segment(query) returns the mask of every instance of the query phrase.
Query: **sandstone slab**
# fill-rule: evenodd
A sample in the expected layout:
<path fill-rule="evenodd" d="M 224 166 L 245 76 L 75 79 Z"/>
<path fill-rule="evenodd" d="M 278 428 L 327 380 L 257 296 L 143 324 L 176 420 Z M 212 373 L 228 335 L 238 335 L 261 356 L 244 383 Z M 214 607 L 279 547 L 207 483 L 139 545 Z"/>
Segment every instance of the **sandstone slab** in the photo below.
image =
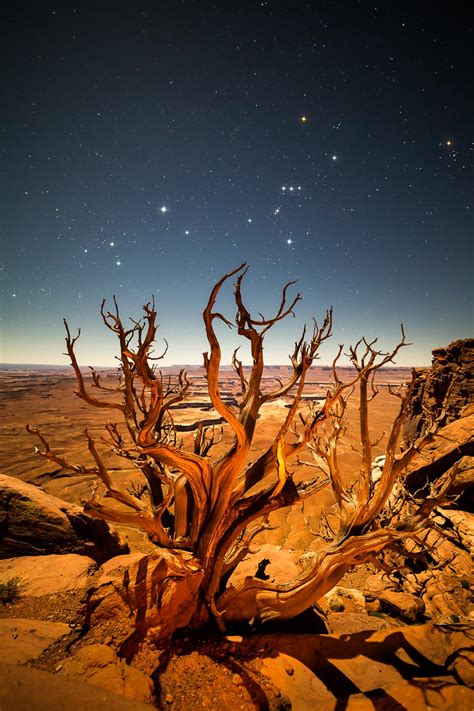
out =
<path fill-rule="evenodd" d="M 126 664 L 125 660 L 119 659 L 109 647 L 103 644 L 92 644 L 84 647 L 77 651 L 73 656 L 62 661 L 60 673 L 67 676 L 75 676 L 92 684 L 106 689 L 122 696 L 144 702 L 152 702 L 153 696 L 153 684 L 150 678 L 140 671 Z"/>
<path fill-rule="evenodd" d="M 0 558 L 10 558 L 15 556 L 72 553 L 87 555 L 100 563 L 114 556 L 128 552 L 128 547 L 121 542 L 117 531 L 103 521 L 94 519 L 83 513 L 82 509 L 44 492 L 38 487 L 24 482 L 14 477 L 0 475 Z"/>
<path fill-rule="evenodd" d="M 395 626 L 395 623 L 388 617 L 380 614 L 372 615 L 367 612 L 348 612 L 344 611 L 339 613 L 330 611 L 327 616 L 330 629 L 332 634 L 350 634 L 360 632 L 368 632 Z"/>
<path fill-rule="evenodd" d="M 302 711 L 335 711 L 342 708 L 354 711 L 377 708 L 384 709 L 416 709 L 431 708 L 441 711 L 473 708 L 474 692 L 463 684 L 469 684 L 466 650 L 472 647 L 471 629 L 466 626 L 445 629 L 428 624 L 368 632 L 339 635 L 262 635 L 256 640 L 263 657 L 263 671 L 291 701 L 293 708 Z M 459 679 L 455 673 L 459 668 Z"/>
<path fill-rule="evenodd" d="M 427 481 L 434 481 L 456 463 L 466 457 L 472 457 L 474 453 L 474 414 L 453 421 L 438 431 L 433 440 L 424 446 L 422 452 L 414 457 L 407 468 L 406 475 L 406 486 L 413 492 L 425 485 Z M 459 482 L 453 481 L 453 490 L 459 491 Z M 460 475 L 463 479 L 466 475 L 461 468 Z"/>
<path fill-rule="evenodd" d="M 63 636 L 69 634 L 70 630 L 69 626 L 63 623 L 19 618 L 1 618 L 0 623 L 0 663 L 22 664 L 32 659 L 39 657 L 42 652 Z"/>
<path fill-rule="evenodd" d="M 88 557 L 76 554 L 66 554 L 64 555 L 29 556 L 0 560 L 0 583 L 4 583 L 11 578 L 19 578 L 19 591 L 21 596 L 29 596 L 38 597 L 59 592 L 86 589 L 90 584 L 90 576 L 97 568 L 95 561 Z"/>
<path fill-rule="evenodd" d="M 90 684 L 83 680 L 40 671 L 36 669 L 9 664 L 0 664 L 0 708 L 4 711 L 59 711 L 125 711 L 148 711 L 156 707 L 147 705 L 137 699 L 133 700 L 119 696 L 103 688 L 98 690 L 97 686 Z"/>

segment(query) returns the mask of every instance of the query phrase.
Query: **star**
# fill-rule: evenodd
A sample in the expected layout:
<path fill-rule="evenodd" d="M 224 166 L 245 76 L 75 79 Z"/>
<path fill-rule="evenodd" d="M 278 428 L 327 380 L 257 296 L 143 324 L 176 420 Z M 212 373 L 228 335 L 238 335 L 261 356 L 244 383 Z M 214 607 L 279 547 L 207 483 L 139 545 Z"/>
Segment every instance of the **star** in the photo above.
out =
<path fill-rule="evenodd" d="M 248 218 L 247 222 L 250 223 L 252 222 L 252 218 Z"/>
<path fill-rule="evenodd" d="M 337 160 L 337 156 L 336 155 L 332 155 L 332 160 L 335 161 Z"/>
<path fill-rule="evenodd" d="M 117 260 L 116 263 L 117 266 L 120 266 L 121 265 L 121 261 Z"/>
<path fill-rule="evenodd" d="M 290 238 L 289 237 L 286 241 L 288 245 L 291 245 L 293 242 L 294 241 Z"/>
<path fill-rule="evenodd" d="M 163 214 L 167 212 L 168 210 L 169 209 L 165 206 L 162 206 L 160 209 L 160 210 Z"/>
<path fill-rule="evenodd" d="M 280 213 L 280 207 L 278 207 L 274 210 L 274 214 L 276 215 Z"/>
<path fill-rule="evenodd" d="M 185 230 L 185 235 L 189 235 L 190 234 L 189 230 Z"/>
<path fill-rule="evenodd" d="M 446 142 L 446 145 L 449 147 L 453 145 L 453 143 L 449 138 Z"/>
<path fill-rule="evenodd" d="M 115 244 L 112 240 L 109 244 L 112 248 Z"/>
<path fill-rule="evenodd" d="M 308 117 L 306 115 L 302 115 L 300 118 L 301 123 L 307 123 L 308 121 Z"/>
<path fill-rule="evenodd" d="M 286 190 L 286 186 L 282 186 L 281 189 L 284 193 Z"/>

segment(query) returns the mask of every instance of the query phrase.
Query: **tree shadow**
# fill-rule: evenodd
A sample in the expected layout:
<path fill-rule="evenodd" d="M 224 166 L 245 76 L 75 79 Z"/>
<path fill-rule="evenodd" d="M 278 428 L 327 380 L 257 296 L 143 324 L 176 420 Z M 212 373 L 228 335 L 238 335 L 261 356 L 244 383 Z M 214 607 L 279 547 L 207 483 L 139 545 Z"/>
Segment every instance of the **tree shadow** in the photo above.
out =
<path fill-rule="evenodd" d="M 349 678 L 337 665 L 337 660 L 349 660 L 361 657 L 390 666 L 407 682 L 422 692 L 426 707 L 431 706 L 426 692 L 430 691 L 442 695 L 443 689 L 465 683 L 451 670 L 451 665 L 457 656 L 470 647 L 454 651 L 446 659 L 444 664 L 438 664 L 424 654 L 406 638 L 402 631 L 395 630 L 381 641 L 371 639 L 374 631 L 367 631 L 344 635 L 338 638 L 321 635 L 314 636 L 314 647 L 308 651 L 308 637 L 299 645 L 287 635 L 267 640 L 264 635 L 261 639 L 272 645 L 274 654 L 284 653 L 297 659 L 314 673 L 336 700 L 335 711 L 344 711 L 347 707 L 351 696 L 363 694 L 379 711 L 407 711 L 405 706 L 391 696 L 388 690 L 380 687 L 364 691 L 353 678 Z M 469 632 L 462 626 L 453 625 L 443 631 L 449 632 L 454 629 Z"/>

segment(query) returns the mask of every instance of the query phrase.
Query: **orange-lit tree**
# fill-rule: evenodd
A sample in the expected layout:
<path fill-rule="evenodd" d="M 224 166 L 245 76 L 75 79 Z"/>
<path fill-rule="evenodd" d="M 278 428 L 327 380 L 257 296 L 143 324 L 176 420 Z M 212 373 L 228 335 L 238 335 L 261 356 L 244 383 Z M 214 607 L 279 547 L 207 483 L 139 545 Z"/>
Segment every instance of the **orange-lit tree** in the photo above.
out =
<path fill-rule="evenodd" d="M 66 349 L 77 379 L 77 395 L 88 405 L 117 413 L 122 423 L 108 421 L 103 441 L 117 454 L 129 460 L 143 473 L 147 493 L 131 492 L 117 486 L 89 432 L 84 432 L 94 465 L 81 468 L 54 451 L 38 428 L 29 428 L 42 442 L 37 452 L 65 469 L 96 474 L 98 481 L 84 511 L 99 519 L 141 527 L 156 546 L 167 549 L 179 558 L 183 549 L 191 552 L 203 573 L 196 594 L 196 615 L 201 617 L 204 608 L 224 630 L 228 622 L 292 617 L 306 610 L 337 583 L 348 569 L 375 556 L 420 529 L 448 486 L 446 481 L 401 517 L 401 506 L 386 503 L 414 454 L 430 439 L 433 428 L 404 452 L 397 454 L 399 436 L 412 386 L 392 393 L 400 398 L 400 407 L 388 437 L 382 474 L 377 484 L 372 479 L 372 444 L 369 428 L 369 401 L 378 393 L 373 379 L 378 369 L 392 362 L 400 349 L 407 345 L 403 329 L 400 342 L 389 354 L 376 350 L 375 343 L 362 339 L 348 351 L 354 369 L 351 379 L 343 383 L 337 371 L 342 345 L 332 365 L 332 377 L 323 404 L 303 407 L 302 396 L 306 377 L 321 345 L 332 335 L 332 310 L 328 311 L 320 327 L 315 323 L 309 337 L 305 330 L 291 353 L 291 374 L 272 391 L 262 390 L 264 337 L 270 329 L 293 313 L 300 296 L 287 297 L 292 281 L 284 287 L 279 307 L 274 317 L 252 316 L 244 304 L 241 284 L 248 268 L 243 264 L 217 281 L 202 315 L 210 350 L 203 355 L 209 398 L 231 436 L 226 450 L 213 457 L 213 450 L 221 436 L 216 429 L 197 423 L 193 445 L 188 451 L 178 437 L 171 413 L 172 406 L 186 399 L 191 384 L 183 370 L 176 379 L 165 379 L 154 364 L 153 353 L 157 328 L 154 302 L 143 306 L 143 317 L 126 328 L 114 299 L 114 309 L 108 312 L 103 301 L 101 312 L 104 323 L 119 341 L 120 381 L 116 388 L 103 386 L 99 374 L 92 368 L 92 384 L 99 396 L 93 395 L 79 367 L 75 350 L 78 336 L 73 337 L 66 322 Z M 307 567 L 290 582 L 279 584 L 250 576 L 235 586 L 229 584 L 229 577 L 248 552 L 250 543 L 265 526 L 270 512 L 296 504 L 327 487 L 333 488 L 338 526 Z M 241 386 L 238 406 L 228 404 L 222 396 L 219 377 L 221 350 L 215 327 L 217 321 L 236 328 L 239 336 L 250 343 L 252 366 L 246 370 L 234 352 L 232 364 Z M 338 443 L 344 434 L 347 400 L 357 387 L 359 398 L 360 440 L 360 467 L 349 482 L 342 476 L 338 461 Z M 276 436 L 264 453 L 252 462 L 249 454 L 261 405 L 287 396 L 290 401 Z M 235 325 L 216 309 L 216 301 L 222 287 L 235 275 Z M 297 467 L 304 453 L 311 456 L 312 470 L 319 469 L 319 476 L 296 482 L 288 466 Z M 399 501 L 403 500 L 403 486 L 399 486 Z"/>

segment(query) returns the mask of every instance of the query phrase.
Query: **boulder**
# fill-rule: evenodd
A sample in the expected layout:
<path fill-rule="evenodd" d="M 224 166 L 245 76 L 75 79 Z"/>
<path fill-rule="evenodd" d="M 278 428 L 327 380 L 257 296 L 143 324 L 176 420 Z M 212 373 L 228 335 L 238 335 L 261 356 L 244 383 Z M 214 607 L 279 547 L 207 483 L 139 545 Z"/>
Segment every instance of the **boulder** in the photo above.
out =
<path fill-rule="evenodd" d="M 60 664 L 60 675 L 80 677 L 81 681 L 85 680 L 91 684 L 98 686 L 125 697 L 146 703 L 151 703 L 153 699 L 153 684 L 151 679 L 142 672 L 128 665 L 124 660 L 117 657 L 111 648 L 103 644 L 93 644 L 81 648 L 73 656 L 66 659 Z"/>
<path fill-rule="evenodd" d="M 114 558 L 101 566 L 101 575 L 96 584 L 97 589 L 90 602 L 93 613 L 92 621 L 96 624 L 113 620 L 119 620 L 124 630 L 144 632 L 150 631 L 154 639 L 166 638 L 178 628 L 187 626 L 196 610 L 197 594 L 203 575 L 199 562 L 188 551 L 159 549 L 159 551 L 149 554 L 138 553 Z"/>
<path fill-rule="evenodd" d="M 474 550 L 474 514 L 469 512 L 452 509 L 437 508 L 437 516 L 433 519 L 439 526 L 448 528 L 455 536 L 459 545 L 460 542 L 467 552 Z"/>
<path fill-rule="evenodd" d="M 52 644 L 71 631 L 68 624 L 57 622 L 19 618 L 0 619 L 0 664 L 23 664 L 30 660 L 35 659 Z M 3 711 L 4 707 L 0 705 Z"/>
<path fill-rule="evenodd" d="M 74 677 L 69 677 L 48 673 L 40 670 L 12 664 L 1 664 L 0 669 L 0 708 L 4 711 L 29 711 L 33 708 L 37 711 L 64 711 L 69 708 L 78 711 L 146 711 L 153 711 L 155 706 L 146 705 L 138 700 L 131 700 L 117 695 L 103 688 L 98 692 L 97 687 L 82 680 L 78 680 Z"/>
<path fill-rule="evenodd" d="M 0 475 L 0 559 L 20 556 L 74 553 L 89 556 L 100 564 L 114 556 L 128 552 L 128 546 L 122 542 L 116 530 L 103 521 L 92 518 L 83 513 L 82 509 L 44 492 L 38 487 L 24 482 L 14 477 Z"/>
<path fill-rule="evenodd" d="M 451 623 L 459 618 L 465 620 L 473 608 L 471 599 L 472 573 L 472 559 L 470 553 L 474 548 L 474 537 L 473 532 L 474 516 L 465 512 L 439 508 L 434 518 L 436 525 L 423 533 L 422 538 L 425 548 L 422 558 L 417 558 L 418 573 L 409 570 L 410 558 L 400 556 L 399 564 L 404 574 L 396 581 L 393 576 L 379 573 L 368 577 L 364 584 L 364 595 L 370 600 L 377 599 L 381 604 L 382 610 L 412 622 L 421 616 L 438 623 Z M 403 543 L 407 552 L 420 550 L 419 543 L 407 538 Z M 446 528 L 446 533 L 439 529 Z"/>
<path fill-rule="evenodd" d="M 0 560 L 0 583 L 6 583 L 9 579 L 19 578 L 19 595 L 36 597 L 74 590 L 83 590 L 90 585 L 90 576 L 97 568 L 95 561 L 88 557 L 75 554 L 65 554 L 63 555 L 33 556 L 24 556 L 16 558 Z"/>
<path fill-rule="evenodd" d="M 397 592 L 390 590 L 384 590 L 379 595 L 379 600 L 383 609 L 390 613 L 410 622 L 414 622 L 423 615 L 424 607 L 423 602 L 417 597 L 409 593 L 403 592 Z"/>

